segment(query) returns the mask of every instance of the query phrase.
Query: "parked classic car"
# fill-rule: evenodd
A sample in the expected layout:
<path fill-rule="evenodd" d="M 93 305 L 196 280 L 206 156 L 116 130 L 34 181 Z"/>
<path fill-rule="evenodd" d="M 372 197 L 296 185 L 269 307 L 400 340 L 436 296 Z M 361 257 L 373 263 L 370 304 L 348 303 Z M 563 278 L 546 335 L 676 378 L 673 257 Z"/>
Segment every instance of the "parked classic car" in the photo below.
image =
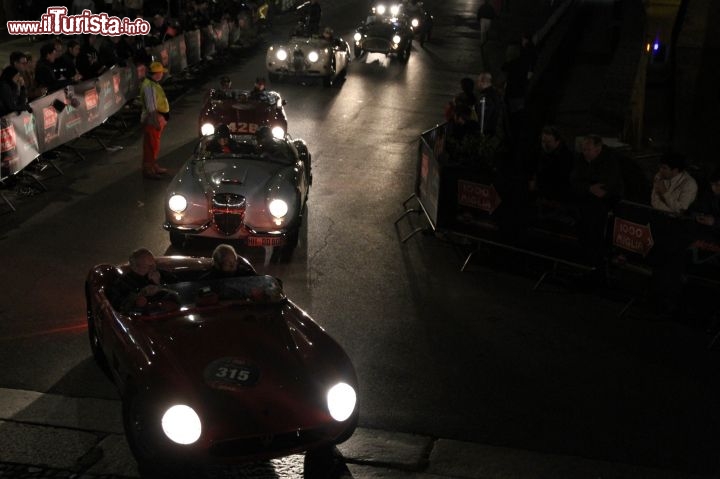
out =
<path fill-rule="evenodd" d="M 142 308 L 118 311 L 107 297 L 116 279 L 129 271 L 129 265 L 100 264 L 89 270 L 85 285 L 89 341 L 94 358 L 115 385 L 121 399 L 123 424 L 128 444 L 141 469 L 170 476 L 212 464 L 232 464 L 267 459 L 305 451 L 319 455 L 351 436 L 358 422 L 357 379 L 353 365 L 341 346 L 285 295 L 278 278 L 257 274 L 247 259 L 240 257 L 236 277 L 208 280 L 201 277 L 212 267 L 210 258 L 156 257 L 158 269 L 169 272 L 179 282 L 165 286 L 173 297 L 154 298 Z"/>
<path fill-rule="evenodd" d="M 238 241 L 248 246 L 279 247 L 284 259 L 289 258 L 297 245 L 311 182 L 311 155 L 304 140 L 289 137 L 278 139 L 271 136 L 268 127 L 261 127 L 255 135 L 231 135 L 232 149 L 226 153 L 212 151 L 218 134 L 203 137 L 196 149 L 171 182 L 166 192 L 165 211 L 166 220 L 163 226 L 169 233 L 171 243 L 178 248 L 184 247 L 186 239 L 197 236 Z"/>
<path fill-rule="evenodd" d="M 219 124 L 227 124 L 233 134 L 253 134 L 262 126 L 269 126 L 276 137 L 283 138 L 287 130 L 287 121 L 284 109 L 286 102 L 279 93 L 272 91 L 266 91 L 259 95 L 254 95 L 252 91 L 235 89 L 227 91 L 219 89 L 211 89 L 208 94 L 199 116 L 199 130 L 201 135 L 212 135 Z"/>
<path fill-rule="evenodd" d="M 268 48 L 266 56 L 266 64 L 270 81 L 276 81 L 286 78 L 297 78 L 305 80 L 313 78 L 318 78 L 322 80 L 324 86 L 330 86 L 336 81 L 345 77 L 350 59 L 350 47 L 346 42 L 339 38 L 329 41 L 318 35 L 294 35 L 286 42 L 272 45 Z"/>
<path fill-rule="evenodd" d="M 354 36 L 354 54 L 357 59 L 366 53 L 381 53 L 387 55 L 395 55 L 403 63 L 407 62 L 411 52 L 413 36 L 412 28 L 404 16 L 400 15 L 400 5 L 394 5 L 388 8 L 383 5 L 376 5 L 365 21 L 358 27 Z"/>

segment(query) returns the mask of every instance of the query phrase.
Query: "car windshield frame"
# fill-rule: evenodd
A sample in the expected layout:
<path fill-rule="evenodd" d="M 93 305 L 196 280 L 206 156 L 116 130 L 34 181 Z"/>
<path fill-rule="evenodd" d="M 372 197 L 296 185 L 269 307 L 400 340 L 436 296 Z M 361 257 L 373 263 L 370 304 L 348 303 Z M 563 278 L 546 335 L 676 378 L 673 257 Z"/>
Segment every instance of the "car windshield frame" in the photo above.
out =
<path fill-rule="evenodd" d="M 298 160 L 298 152 L 288 140 L 271 139 L 273 147 L 258 145 L 255 136 L 251 135 L 231 135 L 231 141 L 235 141 L 237 145 L 245 151 L 229 152 L 216 152 L 212 151 L 207 148 L 209 142 L 215 140 L 215 135 L 204 138 L 199 146 L 195 160 L 205 161 L 209 160 L 230 159 L 258 161 L 262 161 L 285 165 L 294 165 Z"/>

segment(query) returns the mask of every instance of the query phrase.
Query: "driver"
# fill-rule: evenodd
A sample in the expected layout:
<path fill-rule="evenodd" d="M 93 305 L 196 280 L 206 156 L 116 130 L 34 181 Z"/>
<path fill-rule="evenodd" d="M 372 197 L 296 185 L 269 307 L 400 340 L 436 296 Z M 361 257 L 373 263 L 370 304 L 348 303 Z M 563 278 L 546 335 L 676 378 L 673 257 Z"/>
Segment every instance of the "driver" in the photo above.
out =
<path fill-rule="evenodd" d="M 232 83 L 231 79 L 227 76 L 223 76 L 220 80 L 220 88 L 215 91 L 215 95 L 217 99 L 230 99 L 234 98 L 234 93 L 232 87 Z"/>
<path fill-rule="evenodd" d="M 108 298 L 115 309 L 121 311 L 126 311 L 138 308 L 144 308 L 151 302 L 167 297 L 177 304 L 177 293 L 164 287 L 168 284 L 176 283 L 177 279 L 171 273 L 157 269 L 156 261 L 152 252 L 145 248 L 139 248 L 131 253 L 129 260 L 130 271 L 120 276 L 108 289 Z"/>
<path fill-rule="evenodd" d="M 228 126 L 224 124 L 220 124 L 217 128 L 213 139 L 208 142 L 206 147 L 207 151 L 214 153 L 232 153 L 237 151 L 238 145 L 237 141 L 232 138 L 230 130 Z"/>

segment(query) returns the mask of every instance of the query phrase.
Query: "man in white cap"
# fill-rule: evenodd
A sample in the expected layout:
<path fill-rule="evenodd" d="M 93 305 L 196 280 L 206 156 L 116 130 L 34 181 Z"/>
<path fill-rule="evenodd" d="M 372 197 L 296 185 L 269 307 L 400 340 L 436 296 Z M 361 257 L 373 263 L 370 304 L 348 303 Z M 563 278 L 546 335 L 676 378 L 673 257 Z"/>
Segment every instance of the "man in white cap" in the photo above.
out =
<path fill-rule="evenodd" d="M 140 93 L 142 105 L 141 121 L 144 133 L 143 144 L 143 154 L 142 173 L 145 178 L 154 179 L 161 179 L 168 169 L 160 167 L 157 163 L 160 147 L 160 138 L 169 118 L 169 103 L 160 82 L 167 69 L 159 62 L 152 62 L 149 67 L 147 75 L 141 85 Z"/>

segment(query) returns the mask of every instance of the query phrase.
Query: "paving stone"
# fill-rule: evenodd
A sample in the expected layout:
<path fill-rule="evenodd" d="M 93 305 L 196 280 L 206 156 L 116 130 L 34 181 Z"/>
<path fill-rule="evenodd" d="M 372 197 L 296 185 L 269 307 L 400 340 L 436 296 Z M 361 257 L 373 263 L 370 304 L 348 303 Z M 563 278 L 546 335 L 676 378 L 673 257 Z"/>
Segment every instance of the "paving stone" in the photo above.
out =
<path fill-rule="evenodd" d="M 407 470 L 421 470 L 427 462 L 427 455 L 432 443 L 431 439 L 427 437 L 409 434 L 358 428 L 349 440 L 338 446 L 338 449 L 346 459 L 351 461 L 403 468 Z"/>

